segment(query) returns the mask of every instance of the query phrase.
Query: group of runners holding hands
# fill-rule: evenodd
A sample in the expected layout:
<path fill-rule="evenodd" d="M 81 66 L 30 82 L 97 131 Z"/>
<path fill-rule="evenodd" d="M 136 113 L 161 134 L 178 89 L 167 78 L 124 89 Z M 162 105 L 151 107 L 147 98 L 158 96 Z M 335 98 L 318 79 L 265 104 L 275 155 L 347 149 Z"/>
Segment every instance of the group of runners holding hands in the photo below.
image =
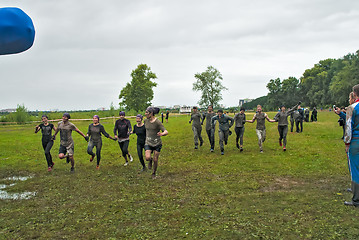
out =
<path fill-rule="evenodd" d="M 87 152 L 90 156 L 90 163 L 96 158 L 97 161 L 96 168 L 100 168 L 102 141 L 102 135 L 108 138 L 118 142 L 122 155 L 125 160 L 125 167 L 134 160 L 128 150 L 130 137 L 131 134 L 137 134 L 137 151 L 140 162 L 142 166 L 141 172 L 152 168 L 152 177 L 156 177 L 158 165 L 158 160 L 162 146 L 161 136 L 166 136 L 168 132 L 163 125 L 160 120 L 155 117 L 155 114 L 159 113 L 159 108 L 150 107 L 146 109 L 145 115 L 146 119 L 140 114 L 136 116 L 136 124 L 132 127 L 130 121 L 125 118 L 125 112 L 121 111 L 119 114 L 120 118 L 115 122 L 114 131 L 114 137 L 110 136 L 105 130 L 104 126 L 100 124 L 100 118 L 97 114 L 93 116 L 93 123 L 90 124 L 86 135 L 77 128 L 74 124 L 69 121 L 71 115 L 65 112 L 57 127 L 48 122 L 48 116 L 42 115 L 42 124 L 35 126 L 35 133 L 42 131 L 42 144 L 44 149 L 48 167 L 48 171 L 52 171 L 54 164 L 50 152 L 59 131 L 60 136 L 59 159 L 66 159 L 67 164 L 71 162 L 71 172 L 73 172 L 75 164 L 74 155 L 74 142 L 72 136 L 72 131 L 79 133 L 88 143 Z M 220 109 L 215 113 L 212 106 L 208 106 L 208 111 L 202 115 L 199 111 L 197 107 L 193 107 L 193 111 L 189 123 L 192 123 L 192 127 L 194 138 L 195 149 L 203 145 L 204 141 L 201 135 L 202 125 L 206 120 L 206 131 L 210 145 L 210 151 L 213 152 L 215 144 L 215 133 L 216 123 L 219 123 L 218 130 L 220 150 L 222 155 L 224 154 L 224 147 L 228 142 L 228 138 L 231 133 L 230 128 L 235 124 L 236 142 L 237 147 L 242 153 L 243 149 L 243 138 L 245 129 L 244 125 L 246 122 L 253 123 L 257 120 L 256 130 L 260 152 L 263 153 L 263 143 L 266 138 L 266 134 L 265 121 L 272 122 L 278 122 L 279 143 L 286 152 L 286 138 L 288 130 L 288 116 L 300 105 L 300 101 L 297 105 L 290 109 L 286 110 L 285 106 L 281 106 L 280 111 L 275 115 L 274 119 L 270 119 L 266 113 L 262 112 L 262 107 L 258 104 L 256 112 L 251 120 L 246 119 L 245 109 L 241 108 L 239 113 L 235 114 L 234 118 L 227 115 Z M 144 159 L 148 161 L 147 168 Z M 54 134 L 52 136 L 52 130 L 54 130 Z"/>
<path fill-rule="evenodd" d="M 141 171 L 147 171 L 143 156 L 143 149 L 145 152 L 145 157 L 148 162 L 148 169 L 153 169 L 151 177 L 155 178 L 158 165 L 158 160 L 162 146 L 161 136 L 166 136 L 168 132 L 163 125 L 154 115 L 159 112 L 160 108 L 148 107 L 145 113 L 146 118 L 143 122 L 143 115 L 136 115 L 136 122 L 133 131 L 129 120 L 125 118 L 125 112 L 119 112 L 120 118 L 116 121 L 114 129 L 114 137 L 112 137 L 105 131 L 104 126 L 100 124 L 100 119 L 98 115 L 93 116 L 93 122 L 89 125 L 87 134 L 82 133 L 74 124 L 69 121 L 71 115 L 65 112 L 57 127 L 48 122 L 48 117 L 45 115 L 42 116 L 42 124 L 35 126 L 35 133 L 42 131 L 42 144 L 44 149 L 48 167 L 48 171 L 52 171 L 54 164 L 50 151 L 56 138 L 57 133 L 60 132 L 60 137 L 59 158 L 62 159 L 66 158 L 67 163 L 71 162 L 71 167 L 70 171 L 74 173 L 74 142 L 72 136 L 72 131 L 79 133 L 88 143 L 87 153 L 91 156 L 90 161 L 92 162 L 96 155 L 97 163 L 96 168 L 99 169 L 101 157 L 102 139 L 102 135 L 113 140 L 118 141 L 122 154 L 125 160 L 125 166 L 127 166 L 129 161 L 134 161 L 128 150 L 130 134 L 137 134 L 137 151 L 142 167 Z M 96 153 L 92 152 L 96 146 Z M 54 130 L 54 134 L 52 136 L 52 130 Z"/>
<path fill-rule="evenodd" d="M 224 114 L 222 109 L 218 109 L 217 114 L 213 111 L 213 106 L 209 106 L 207 112 L 202 115 L 198 112 L 198 107 L 193 107 L 193 111 L 189 123 L 192 123 L 192 127 L 194 138 L 195 149 L 198 149 L 198 139 L 201 147 L 203 144 L 203 140 L 201 134 L 203 122 L 206 120 L 206 131 L 210 144 L 210 151 L 214 152 L 215 134 L 216 123 L 219 122 L 218 132 L 221 155 L 224 155 L 224 147 L 228 142 L 228 138 L 232 133 L 229 129 L 235 124 L 236 142 L 236 146 L 242 153 L 243 149 L 243 138 L 245 129 L 244 125 L 246 122 L 253 123 L 257 120 L 256 130 L 260 152 L 263 153 L 263 143 L 266 137 L 265 119 L 269 122 L 278 122 L 279 141 L 279 145 L 283 147 L 283 151 L 286 151 L 286 147 L 287 141 L 286 137 L 288 132 L 288 118 L 292 112 L 293 112 L 300 106 L 301 102 L 290 109 L 286 110 L 286 106 L 282 105 L 279 112 L 271 120 L 266 113 L 262 112 L 261 104 L 257 106 L 257 110 L 252 119 L 253 120 L 246 120 L 245 110 L 242 106 L 239 113 L 235 114 L 234 118 Z"/>

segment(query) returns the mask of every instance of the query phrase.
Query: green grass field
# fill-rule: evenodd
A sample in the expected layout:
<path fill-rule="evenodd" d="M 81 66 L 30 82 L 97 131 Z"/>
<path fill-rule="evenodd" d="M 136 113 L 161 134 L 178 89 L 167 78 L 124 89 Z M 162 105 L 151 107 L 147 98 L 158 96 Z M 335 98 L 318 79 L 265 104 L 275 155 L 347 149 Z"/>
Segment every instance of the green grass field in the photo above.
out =
<path fill-rule="evenodd" d="M 246 123 L 244 152 L 240 153 L 235 146 L 235 134 L 231 135 L 224 156 L 220 155 L 217 135 L 215 152 L 210 154 L 208 141 L 205 131 L 201 132 L 206 143 L 198 150 L 194 150 L 193 137 L 188 116 L 170 116 L 169 123 L 164 123 L 170 135 L 162 138 L 163 146 L 159 162 L 158 179 L 151 179 L 151 172 L 139 173 L 141 167 L 137 157 L 135 136 L 131 136 L 130 151 L 135 160 L 128 167 L 123 166 L 124 160 L 121 156 L 117 142 L 103 138 L 101 169 L 97 171 L 95 161 L 91 163 L 86 152 L 87 142 L 79 135 L 74 132 L 76 170 L 74 174 L 70 174 L 70 165 L 57 158 L 59 143 L 57 139 L 51 153 L 56 161 L 54 171 L 48 173 L 46 163 L 41 144 L 41 133 L 33 134 L 33 125 L 11 126 L 0 126 L 0 184 L 9 184 L 15 182 L 5 179 L 14 176 L 33 176 L 5 189 L 8 193 L 37 192 L 36 196 L 25 200 L 0 200 L 0 239 L 359 239 L 358 209 L 344 206 L 343 201 L 351 199 L 351 195 L 344 190 L 351 185 L 342 138 L 342 128 L 338 126 L 336 114 L 320 111 L 317 123 L 304 123 L 304 133 L 288 133 L 287 152 L 283 152 L 278 143 L 277 123 L 267 123 L 267 139 L 264 145 L 264 153 L 260 155 L 254 124 Z M 79 129 L 86 133 L 89 122 L 73 122 Z M 107 132 L 113 134 L 113 121 L 102 122 Z M 247 120 L 254 115 L 247 112 Z M 271 118 L 276 113 L 268 113 Z"/>

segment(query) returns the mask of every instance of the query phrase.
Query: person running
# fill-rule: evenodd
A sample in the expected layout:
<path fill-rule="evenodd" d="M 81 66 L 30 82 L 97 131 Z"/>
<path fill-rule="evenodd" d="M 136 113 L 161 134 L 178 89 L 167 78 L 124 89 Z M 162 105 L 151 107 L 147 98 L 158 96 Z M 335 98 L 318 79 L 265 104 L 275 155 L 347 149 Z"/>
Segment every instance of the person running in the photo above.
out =
<path fill-rule="evenodd" d="M 149 161 L 149 169 L 152 169 L 152 163 L 153 161 L 153 169 L 152 178 L 156 178 L 156 173 L 158 165 L 158 160 L 162 146 L 161 136 L 165 136 L 168 135 L 168 132 L 163 125 L 154 115 L 159 112 L 160 108 L 148 107 L 145 112 L 146 118 L 144 122 L 146 130 L 145 153 L 146 161 Z M 153 152 L 153 159 L 151 156 Z"/>
<path fill-rule="evenodd" d="M 243 137 L 245 128 L 244 125 L 246 121 L 245 111 L 245 107 L 241 107 L 240 112 L 235 115 L 234 118 L 235 124 L 236 142 L 236 147 L 241 150 L 239 151 L 242 152 L 243 150 Z M 238 140 L 240 140 L 240 144 L 238 144 Z"/>
<path fill-rule="evenodd" d="M 198 111 L 198 109 L 195 105 L 193 108 L 193 112 L 191 115 L 191 117 L 189 122 L 190 124 L 193 120 L 192 126 L 192 130 L 194 135 L 194 141 L 195 149 L 198 149 L 198 138 L 200 142 L 200 146 L 204 145 L 203 144 L 203 140 L 201 134 L 202 128 L 201 124 L 202 116 Z"/>
<path fill-rule="evenodd" d="M 125 119 L 125 114 L 124 110 L 119 112 L 120 119 L 118 119 L 115 123 L 114 132 L 114 136 L 118 141 L 122 154 L 125 160 L 125 162 L 124 166 L 128 166 L 128 157 L 130 161 L 130 162 L 134 161 L 128 150 L 129 144 L 129 136 L 132 129 L 130 121 L 127 119 Z"/>
<path fill-rule="evenodd" d="M 166 114 L 166 118 L 165 116 L 166 122 L 167 123 L 168 123 L 169 115 L 169 111 L 167 109 Z"/>
<path fill-rule="evenodd" d="M 349 161 L 349 166 L 351 177 L 352 185 L 351 189 L 353 194 L 352 200 L 343 202 L 345 205 L 359 207 L 359 103 L 359 84 L 353 87 L 354 96 L 355 102 L 347 108 L 346 119 L 346 128 L 344 140 Z"/>
<path fill-rule="evenodd" d="M 71 118 L 69 113 L 64 113 L 62 119 L 63 120 L 58 123 L 58 126 L 54 133 L 53 138 L 54 140 L 59 130 L 60 132 L 60 141 L 59 154 L 59 158 L 62 159 L 66 158 L 66 162 L 69 163 L 71 160 L 71 167 L 70 171 L 74 173 L 74 167 L 75 163 L 74 158 L 74 142 L 72 136 L 72 131 L 75 131 L 81 135 L 87 141 L 90 139 L 82 133 L 73 123 L 69 122 L 70 117 Z"/>
<path fill-rule="evenodd" d="M 137 136 L 137 151 L 140 162 L 142 166 L 142 168 L 141 172 L 146 171 L 146 167 L 143 156 L 143 151 L 145 146 L 146 136 L 146 129 L 144 123 L 142 122 L 143 118 L 144 117 L 140 114 L 139 113 L 136 117 L 136 122 L 138 123 L 134 125 L 132 134 L 136 134 Z"/>
<path fill-rule="evenodd" d="M 42 123 L 41 124 L 36 126 L 35 129 L 35 133 L 39 132 L 41 129 L 42 133 L 42 144 L 45 154 L 46 161 L 47 161 L 48 169 L 49 173 L 53 169 L 54 165 L 50 151 L 52 147 L 54 142 L 52 139 L 52 130 L 56 131 L 56 127 L 51 123 L 48 122 L 48 118 L 46 115 L 42 115 Z"/>
<path fill-rule="evenodd" d="M 298 104 L 298 109 L 296 113 L 295 114 L 296 131 L 298 133 L 304 132 L 303 131 L 303 124 L 304 116 L 304 112 L 303 108 L 299 105 Z"/>
<path fill-rule="evenodd" d="M 89 125 L 87 135 L 90 139 L 88 145 L 87 152 L 90 156 L 91 155 L 90 161 L 91 163 L 96 155 L 97 161 L 96 169 L 99 169 L 99 165 L 100 163 L 101 157 L 102 139 L 101 134 L 105 135 L 104 136 L 113 140 L 116 140 L 116 138 L 111 137 L 105 130 L 103 125 L 100 124 L 100 119 L 98 115 L 94 115 L 93 118 L 93 123 Z M 96 154 L 92 152 L 95 146 L 96 148 Z"/>
<path fill-rule="evenodd" d="M 211 105 L 209 106 L 208 107 L 208 112 L 203 114 L 203 116 L 201 124 L 202 126 L 205 119 L 206 121 L 206 131 L 210 144 L 210 151 L 212 152 L 214 151 L 214 147 L 215 143 L 214 136 L 215 131 L 213 129 L 211 125 L 212 125 L 211 121 L 212 117 L 216 116 L 216 115 L 213 111 L 213 106 Z"/>
<path fill-rule="evenodd" d="M 232 126 L 234 122 L 233 118 L 228 116 L 224 114 L 222 109 L 219 109 L 216 116 L 212 117 L 211 121 L 212 127 L 213 129 L 215 125 L 215 121 L 218 121 L 219 125 L 219 131 L 218 129 L 219 137 L 219 142 L 221 153 L 221 155 L 224 155 L 224 143 L 226 146 L 227 144 L 231 125 Z"/>
<path fill-rule="evenodd" d="M 266 138 L 266 132 L 265 121 L 267 118 L 267 121 L 271 122 L 275 122 L 275 120 L 270 119 L 266 113 L 262 112 L 262 107 L 261 105 L 257 105 L 257 111 L 252 120 L 246 120 L 246 122 L 254 123 L 257 119 L 256 132 L 258 139 L 258 144 L 260 149 L 260 153 L 263 153 L 263 144 Z"/>
<path fill-rule="evenodd" d="M 283 105 L 279 108 L 282 110 L 275 115 L 274 120 L 279 123 L 278 124 L 279 140 L 279 145 L 282 146 L 283 146 L 283 151 L 286 151 L 287 138 L 288 128 L 288 116 L 290 116 L 292 112 L 294 112 L 296 109 L 300 104 L 299 102 L 298 104 L 291 108 L 286 111 L 286 109 L 284 105 Z M 283 139 L 283 144 L 282 142 Z"/>

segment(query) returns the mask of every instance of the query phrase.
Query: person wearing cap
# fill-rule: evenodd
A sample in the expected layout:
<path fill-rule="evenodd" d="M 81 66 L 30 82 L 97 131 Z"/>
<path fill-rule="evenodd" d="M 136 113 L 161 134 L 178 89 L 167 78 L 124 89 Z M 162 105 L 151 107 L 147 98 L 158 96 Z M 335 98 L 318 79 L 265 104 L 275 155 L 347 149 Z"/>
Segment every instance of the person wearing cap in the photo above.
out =
<path fill-rule="evenodd" d="M 212 124 L 211 121 L 212 117 L 216 116 L 216 114 L 217 113 L 213 112 L 213 107 L 212 105 L 208 106 L 208 110 L 207 113 L 204 113 L 203 116 L 201 124 L 202 126 L 205 119 L 206 121 L 206 128 L 205 126 L 206 131 L 210 144 L 210 151 L 212 152 L 214 151 L 215 141 L 214 136 L 215 130 L 216 129 L 212 128 Z"/>
<path fill-rule="evenodd" d="M 195 105 L 193 108 L 193 112 L 191 115 L 191 117 L 189 122 L 190 124 L 193 120 L 192 126 L 192 130 L 194 135 L 194 141 L 195 149 L 198 149 L 198 139 L 200 142 L 200 146 L 204 145 L 203 144 L 203 140 L 201 134 L 202 128 L 201 124 L 202 116 L 198 111 L 198 109 Z"/>
<path fill-rule="evenodd" d="M 122 154 L 125 160 L 125 162 L 124 166 L 128 166 L 128 158 L 126 157 L 129 157 L 130 162 L 134 161 L 128 150 L 130 133 L 132 130 L 131 124 L 129 120 L 125 118 L 125 114 L 124 110 L 119 112 L 120 119 L 118 119 L 115 123 L 114 132 L 114 136 L 118 141 Z"/>
<path fill-rule="evenodd" d="M 143 118 L 144 117 L 140 114 L 139 113 L 136 117 L 136 123 L 138 123 L 133 126 L 133 132 L 132 130 L 131 134 L 136 134 L 137 136 L 137 151 L 140 162 L 142 166 L 142 168 L 141 172 L 146 171 L 146 167 L 143 156 L 144 146 L 145 148 L 146 134 L 146 129 L 144 123 L 142 122 Z"/>
<path fill-rule="evenodd" d="M 152 170 L 152 162 L 153 166 L 152 179 L 156 178 L 156 174 L 158 166 L 158 161 L 161 149 L 162 149 L 162 142 L 161 137 L 168 135 L 168 132 L 163 125 L 155 116 L 155 114 L 158 114 L 160 109 L 155 107 L 148 107 L 145 112 L 146 118 L 144 122 L 146 130 L 145 153 L 146 161 L 149 161 L 148 168 Z M 151 156 L 153 152 L 153 157 Z"/>
<path fill-rule="evenodd" d="M 215 121 L 218 121 L 219 125 L 219 131 L 218 129 L 219 137 L 219 142 L 221 153 L 221 155 L 224 155 L 224 144 L 227 145 L 230 128 L 234 123 L 234 122 L 233 118 L 228 116 L 228 115 L 223 114 L 223 110 L 221 109 L 219 109 L 216 116 L 212 117 L 211 121 L 212 129 L 215 127 Z"/>
<path fill-rule="evenodd" d="M 280 108 L 280 111 L 277 113 L 273 119 L 277 122 L 278 122 L 279 142 L 279 146 L 283 146 L 283 151 L 286 151 L 287 138 L 288 128 L 288 116 L 290 116 L 292 112 L 294 112 L 296 109 L 300 104 L 300 101 L 299 103 L 290 109 L 289 108 L 286 112 L 286 108 L 283 104 Z M 283 144 L 282 142 L 283 139 Z"/>
<path fill-rule="evenodd" d="M 42 144 L 45 154 L 46 162 L 47 160 L 48 170 L 49 172 L 52 171 L 54 164 L 50 151 L 52 147 L 54 142 L 52 138 L 52 130 L 56 131 L 56 127 L 51 123 L 48 122 L 48 117 L 45 115 L 42 116 L 42 122 L 44 122 L 40 124 L 35 127 L 35 133 L 39 132 L 41 129 L 42 133 Z"/>
<path fill-rule="evenodd" d="M 245 109 L 246 108 L 242 107 L 240 108 L 240 112 L 235 115 L 234 118 L 235 124 L 236 142 L 236 147 L 241 150 L 239 151 L 242 152 L 243 150 L 243 137 L 245 128 L 244 125 L 246 121 Z M 238 144 L 238 140 L 240 140 L 240 144 Z"/>
<path fill-rule="evenodd" d="M 246 120 L 246 122 L 253 123 L 255 122 L 253 121 L 257 121 L 256 129 L 256 133 L 258 138 L 258 144 L 260 149 L 260 153 L 263 153 L 263 144 L 266 138 L 266 134 L 265 121 L 266 120 L 270 122 L 275 122 L 275 120 L 270 119 L 266 113 L 262 112 L 262 107 L 261 105 L 257 105 L 257 111 L 252 120 Z"/>
<path fill-rule="evenodd" d="M 74 163 L 75 165 L 74 158 L 74 142 L 72 136 L 72 131 L 75 131 L 81 135 L 87 141 L 90 139 L 82 133 L 73 123 L 69 122 L 70 117 L 71 118 L 69 113 L 64 113 L 62 119 L 63 120 L 58 123 L 58 126 L 53 136 L 53 140 L 56 136 L 59 131 L 60 131 L 60 143 L 59 154 L 59 158 L 62 159 L 66 158 L 67 163 L 71 162 L 71 167 L 70 171 L 74 173 Z"/>
<path fill-rule="evenodd" d="M 103 125 L 100 124 L 100 119 L 98 115 L 94 115 L 93 118 L 93 123 L 89 125 L 87 135 L 90 139 L 88 145 L 87 152 L 90 156 L 91 154 L 90 161 L 91 163 L 96 155 L 97 161 L 96 169 L 99 169 L 99 166 L 101 158 L 102 138 L 101 135 L 102 133 L 104 136 L 113 140 L 116 140 L 116 138 L 111 137 L 105 130 Z M 96 148 L 96 154 L 92 152 L 95 146 Z"/>

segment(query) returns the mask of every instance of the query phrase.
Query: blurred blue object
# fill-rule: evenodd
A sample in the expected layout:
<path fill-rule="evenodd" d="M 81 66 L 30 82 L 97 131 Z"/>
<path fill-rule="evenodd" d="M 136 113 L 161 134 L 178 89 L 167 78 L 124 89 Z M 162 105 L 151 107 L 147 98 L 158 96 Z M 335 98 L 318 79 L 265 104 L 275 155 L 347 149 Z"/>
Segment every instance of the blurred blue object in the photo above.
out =
<path fill-rule="evenodd" d="M 35 36 L 35 31 L 33 23 L 30 17 L 25 13 L 21 9 L 13 7 L 7 7 L 3 8 L 0 8 L 0 55 L 13 54 L 22 52 L 30 48 L 33 44 Z"/>

